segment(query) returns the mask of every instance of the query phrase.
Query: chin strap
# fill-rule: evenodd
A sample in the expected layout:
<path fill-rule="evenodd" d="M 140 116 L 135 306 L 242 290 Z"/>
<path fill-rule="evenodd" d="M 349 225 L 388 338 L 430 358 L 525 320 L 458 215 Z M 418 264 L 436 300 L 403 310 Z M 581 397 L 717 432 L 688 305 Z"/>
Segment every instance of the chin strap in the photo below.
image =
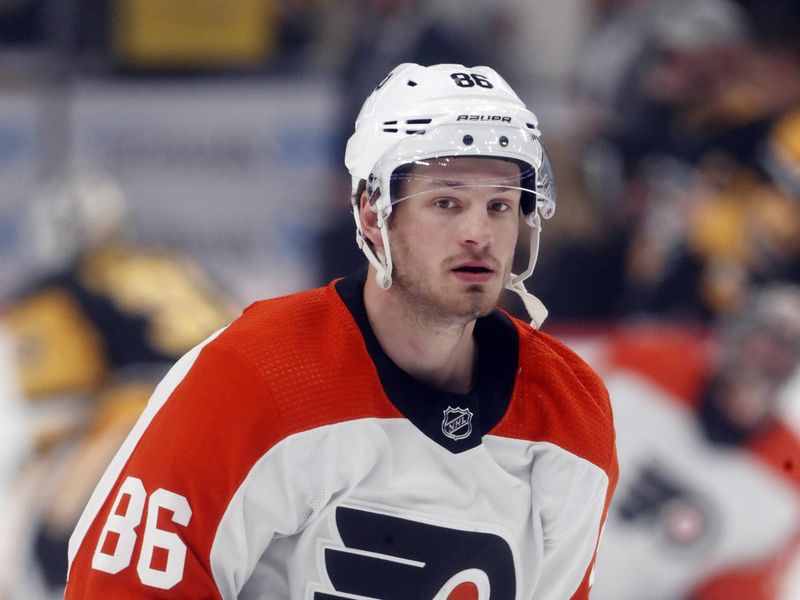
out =
<path fill-rule="evenodd" d="M 519 295 L 531 319 L 531 324 L 535 329 L 539 329 L 547 317 L 548 311 L 542 302 L 536 297 L 528 292 L 524 285 L 524 281 L 531 275 L 535 267 L 538 257 L 540 233 L 541 229 L 541 217 L 536 209 L 526 220 L 531 229 L 530 244 L 530 254 L 528 266 L 524 272 L 518 275 L 511 273 L 505 287 Z"/>
<path fill-rule="evenodd" d="M 391 211 L 391 206 L 385 211 L 378 211 L 377 216 L 377 221 L 384 247 L 384 252 L 374 251 L 366 239 L 361 226 L 360 216 L 358 211 L 354 209 L 353 213 L 356 225 L 356 242 L 358 246 L 366 256 L 369 262 L 376 270 L 376 281 L 379 287 L 384 290 L 388 290 L 391 286 L 392 282 L 392 262 L 391 251 L 388 236 L 388 230 L 386 221 Z"/>
<path fill-rule="evenodd" d="M 514 283 L 511 280 L 506 286 L 507 289 L 516 293 L 520 297 L 531 319 L 531 326 L 535 329 L 539 329 L 547 317 L 548 311 L 542 302 L 535 296 L 528 292 L 521 281 Z M 512 272 L 511 279 L 516 277 Z"/>

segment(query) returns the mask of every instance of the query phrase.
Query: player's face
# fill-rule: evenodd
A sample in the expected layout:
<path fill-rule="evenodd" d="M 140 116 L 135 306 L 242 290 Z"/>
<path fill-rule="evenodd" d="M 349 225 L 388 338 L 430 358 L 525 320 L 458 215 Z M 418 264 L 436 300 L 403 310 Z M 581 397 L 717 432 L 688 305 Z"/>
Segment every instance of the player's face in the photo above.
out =
<path fill-rule="evenodd" d="M 463 157 L 449 160 L 447 165 L 432 163 L 424 167 L 414 167 L 411 178 L 402 184 L 401 195 L 410 197 L 396 204 L 390 220 L 389 235 L 394 264 L 392 288 L 408 301 L 411 310 L 442 320 L 465 322 L 489 313 L 497 302 L 510 271 L 517 238 L 521 191 L 500 186 L 519 185 L 519 167 L 513 163 L 494 159 Z M 418 179 L 413 176 L 416 169 L 425 170 Z"/>

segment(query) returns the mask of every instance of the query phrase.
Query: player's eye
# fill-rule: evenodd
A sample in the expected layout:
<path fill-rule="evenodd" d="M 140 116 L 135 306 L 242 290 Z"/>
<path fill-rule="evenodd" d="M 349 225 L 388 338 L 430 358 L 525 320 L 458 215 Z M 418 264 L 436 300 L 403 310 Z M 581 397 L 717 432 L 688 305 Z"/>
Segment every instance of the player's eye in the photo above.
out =
<path fill-rule="evenodd" d="M 489 210 L 495 212 L 508 212 L 511 208 L 510 203 L 504 200 L 498 200 L 496 201 L 492 201 L 489 205 Z"/>
<path fill-rule="evenodd" d="M 445 209 L 449 209 L 454 208 L 458 205 L 455 200 L 451 198 L 437 198 L 433 201 L 433 205 L 438 208 Z"/>

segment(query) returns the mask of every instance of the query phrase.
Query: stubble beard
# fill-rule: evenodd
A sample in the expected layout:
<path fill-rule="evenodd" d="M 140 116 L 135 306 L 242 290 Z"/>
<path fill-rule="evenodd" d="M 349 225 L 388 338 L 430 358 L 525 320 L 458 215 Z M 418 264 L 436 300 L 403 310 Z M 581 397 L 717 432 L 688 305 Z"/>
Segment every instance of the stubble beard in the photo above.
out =
<path fill-rule="evenodd" d="M 436 282 L 447 276 L 441 273 L 431 273 L 422 265 L 413 260 L 408 245 L 397 235 L 392 241 L 394 259 L 393 264 L 392 287 L 409 312 L 409 316 L 417 320 L 446 325 L 463 325 L 483 316 L 490 314 L 499 300 L 501 290 L 494 290 L 494 284 L 471 284 L 464 290 L 453 290 L 450 294 L 444 285 L 437 289 Z"/>

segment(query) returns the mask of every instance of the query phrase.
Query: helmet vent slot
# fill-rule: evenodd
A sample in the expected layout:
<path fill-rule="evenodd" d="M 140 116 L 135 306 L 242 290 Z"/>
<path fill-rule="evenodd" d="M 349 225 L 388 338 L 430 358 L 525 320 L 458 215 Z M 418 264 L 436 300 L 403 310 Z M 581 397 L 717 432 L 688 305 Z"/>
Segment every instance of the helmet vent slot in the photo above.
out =
<path fill-rule="evenodd" d="M 408 125 L 423 124 L 427 124 L 431 123 L 432 119 L 430 118 L 419 118 L 415 119 L 410 119 L 406 120 L 406 124 Z"/>
<path fill-rule="evenodd" d="M 412 80 L 408 80 L 407 83 L 408 86 L 410 87 L 414 87 L 419 84 Z"/>
<path fill-rule="evenodd" d="M 385 128 L 384 127 L 383 132 L 393 133 L 397 133 L 399 129 L 395 128 Z"/>

